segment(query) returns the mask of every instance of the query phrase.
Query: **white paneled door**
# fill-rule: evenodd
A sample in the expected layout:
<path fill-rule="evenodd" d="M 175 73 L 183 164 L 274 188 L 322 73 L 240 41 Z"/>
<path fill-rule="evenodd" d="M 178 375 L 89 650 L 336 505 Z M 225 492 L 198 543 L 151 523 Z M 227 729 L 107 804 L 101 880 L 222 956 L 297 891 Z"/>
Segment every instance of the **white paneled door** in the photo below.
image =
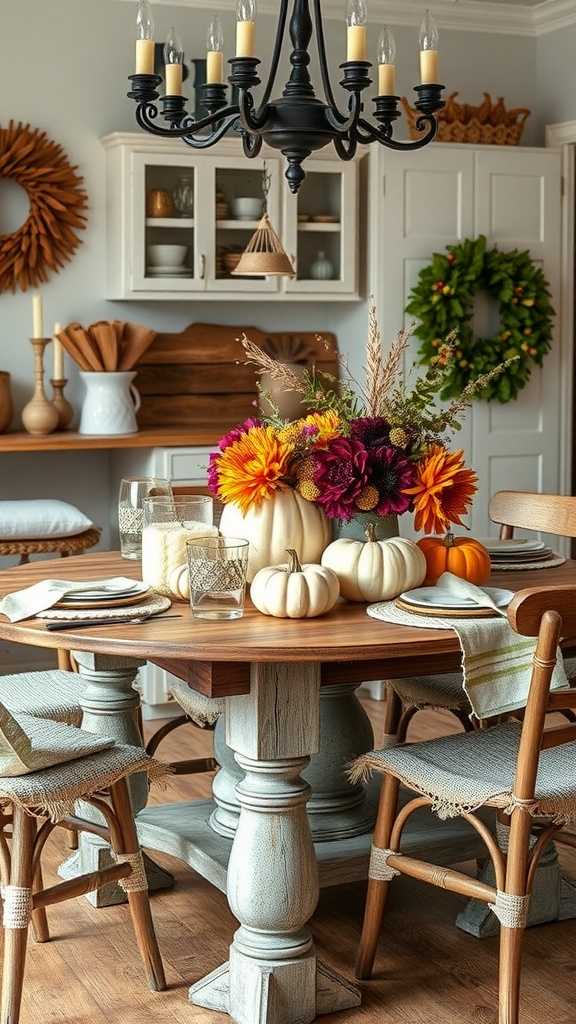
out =
<path fill-rule="evenodd" d="M 561 407 L 560 273 L 561 269 L 561 156 L 555 150 L 437 145 L 420 153 L 378 155 L 371 168 L 371 209 L 379 213 L 371 222 L 371 288 L 378 304 L 383 335 L 391 338 L 405 320 L 404 309 L 419 272 L 435 251 L 442 251 L 446 245 L 483 234 L 502 249 L 525 248 L 542 265 L 549 282 L 558 318 L 553 348 L 541 370 L 535 369 L 530 383 L 516 401 L 505 404 L 476 402 L 459 439 L 480 479 L 480 489 L 469 524 L 477 536 L 491 532 L 487 512 L 490 495 L 501 488 L 549 491 L 562 491 L 567 483 L 560 478 L 561 429 L 569 429 Z M 475 316 L 479 334 L 494 333 L 497 325 L 497 308 L 480 295 Z M 410 364 L 415 360 L 418 341 L 414 340 Z"/>

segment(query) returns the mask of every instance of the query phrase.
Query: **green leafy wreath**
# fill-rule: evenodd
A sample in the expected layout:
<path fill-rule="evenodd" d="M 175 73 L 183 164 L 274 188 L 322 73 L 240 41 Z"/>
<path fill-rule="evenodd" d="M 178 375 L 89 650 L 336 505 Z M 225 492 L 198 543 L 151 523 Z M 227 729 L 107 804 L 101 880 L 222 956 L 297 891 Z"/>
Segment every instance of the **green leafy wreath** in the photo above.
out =
<path fill-rule="evenodd" d="M 533 261 L 528 251 L 488 249 L 485 236 L 447 247 L 446 254 L 434 254 L 432 262 L 420 272 L 418 282 L 411 293 L 406 312 L 420 320 L 415 333 L 422 343 L 419 349 L 422 364 L 433 364 L 449 357 L 443 347 L 446 334 L 456 333 L 455 350 L 446 371 L 446 384 L 440 395 L 445 399 L 458 397 L 466 385 L 507 360 L 511 360 L 500 375 L 491 381 L 478 397 L 505 403 L 516 398 L 520 390 L 526 386 L 534 365 L 541 366 L 552 344 L 554 311 L 550 299 L 549 285 L 542 270 Z M 500 326 L 498 334 L 490 338 L 475 338 L 471 325 L 475 295 L 480 290 L 485 290 L 499 302 Z"/>

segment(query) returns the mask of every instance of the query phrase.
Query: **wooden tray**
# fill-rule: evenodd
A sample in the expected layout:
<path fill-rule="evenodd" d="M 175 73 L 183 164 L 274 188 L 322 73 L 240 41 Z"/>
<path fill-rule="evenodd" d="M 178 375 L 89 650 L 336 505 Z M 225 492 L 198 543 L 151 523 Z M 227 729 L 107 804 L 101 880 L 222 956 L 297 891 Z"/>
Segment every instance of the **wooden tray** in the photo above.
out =
<path fill-rule="evenodd" d="M 398 608 L 416 615 L 424 616 L 448 618 L 452 619 L 479 618 L 494 618 L 498 617 L 497 612 L 490 608 L 480 608 L 472 610 L 457 609 L 451 608 L 425 608 L 412 605 L 398 597 L 394 602 Z"/>
<path fill-rule="evenodd" d="M 107 609 L 140 604 L 148 598 L 150 594 L 151 588 L 147 590 L 139 592 L 135 594 L 117 598 L 112 598 L 108 601 L 89 601 L 84 602 L 68 601 L 64 598 L 54 606 L 55 609 L 88 610 Z"/>

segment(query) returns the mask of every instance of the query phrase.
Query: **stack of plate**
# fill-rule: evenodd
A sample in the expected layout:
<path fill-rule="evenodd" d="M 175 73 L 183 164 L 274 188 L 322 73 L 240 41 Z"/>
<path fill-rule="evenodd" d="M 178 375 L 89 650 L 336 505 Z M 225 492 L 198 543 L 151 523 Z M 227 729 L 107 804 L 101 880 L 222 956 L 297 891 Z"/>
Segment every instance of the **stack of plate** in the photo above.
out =
<path fill-rule="evenodd" d="M 499 614 L 489 606 L 480 606 L 471 598 L 450 594 L 445 588 L 431 586 L 418 588 L 402 593 L 395 602 L 398 607 L 416 614 L 432 616 L 459 618 L 476 618 L 493 617 Z M 514 596 L 512 591 L 496 588 L 486 587 L 482 589 L 500 609 L 505 609 Z"/>
<path fill-rule="evenodd" d="M 152 266 L 147 269 L 146 277 L 151 278 L 190 278 L 194 275 L 192 271 L 189 267 L 183 266 L 175 267 L 165 266 Z"/>
<path fill-rule="evenodd" d="M 147 597 L 151 589 L 148 585 L 140 581 L 133 581 L 130 586 L 126 585 L 116 588 L 111 588 L 106 591 L 91 589 L 89 583 L 83 591 L 76 591 L 67 595 L 56 604 L 55 608 L 76 610 L 113 608 L 137 604 Z"/>
<path fill-rule="evenodd" d="M 494 569 L 497 570 L 499 565 L 527 565 L 531 563 L 539 563 L 548 561 L 554 557 L 553 550 L 540 540 L 525 539 L 521 538 L 517 539 L 503 540 L 491 538 L 480 541 L 488 550 Z"/>

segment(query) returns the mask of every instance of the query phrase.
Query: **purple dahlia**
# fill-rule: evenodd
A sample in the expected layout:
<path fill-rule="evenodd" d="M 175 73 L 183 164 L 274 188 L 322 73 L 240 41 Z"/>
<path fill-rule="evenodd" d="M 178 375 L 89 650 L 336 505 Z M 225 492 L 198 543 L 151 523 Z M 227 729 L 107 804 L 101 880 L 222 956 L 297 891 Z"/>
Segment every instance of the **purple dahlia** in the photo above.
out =
<path fill-rule="evenodd" d="M 352 438 L 362 443 L 366 449 L 370 450 L 376 448 L 380 448 L 385 445 L 389 445 L 390 439 L 390 425 L 386 419 L 382 417 L 361 417 L 352 420 L 350 425 Z"/>
<path fill-rule="evenodd" d="M 375 510 L 378 516 L 401 515 L 409 509 L 411 502 L 411 497 L 403 493 L 405 489 L 413 486 L 416 480 L 416 465 L 399 450 L 387 445 L 370 452 L 369 459 L 370 484 L 377 489 L 380 497 Z"/>
<path fill-rule="evenodd" d="M 328 517 L 348 521 L 357 513 L 356 501 L 369 479 L 368 454 L 363 444 L 353 438 L 336 438 L 329 442 L 326 448 L 314 452 L 314 481 L 320 492 L 316 502 L 324 511 Z"/>

